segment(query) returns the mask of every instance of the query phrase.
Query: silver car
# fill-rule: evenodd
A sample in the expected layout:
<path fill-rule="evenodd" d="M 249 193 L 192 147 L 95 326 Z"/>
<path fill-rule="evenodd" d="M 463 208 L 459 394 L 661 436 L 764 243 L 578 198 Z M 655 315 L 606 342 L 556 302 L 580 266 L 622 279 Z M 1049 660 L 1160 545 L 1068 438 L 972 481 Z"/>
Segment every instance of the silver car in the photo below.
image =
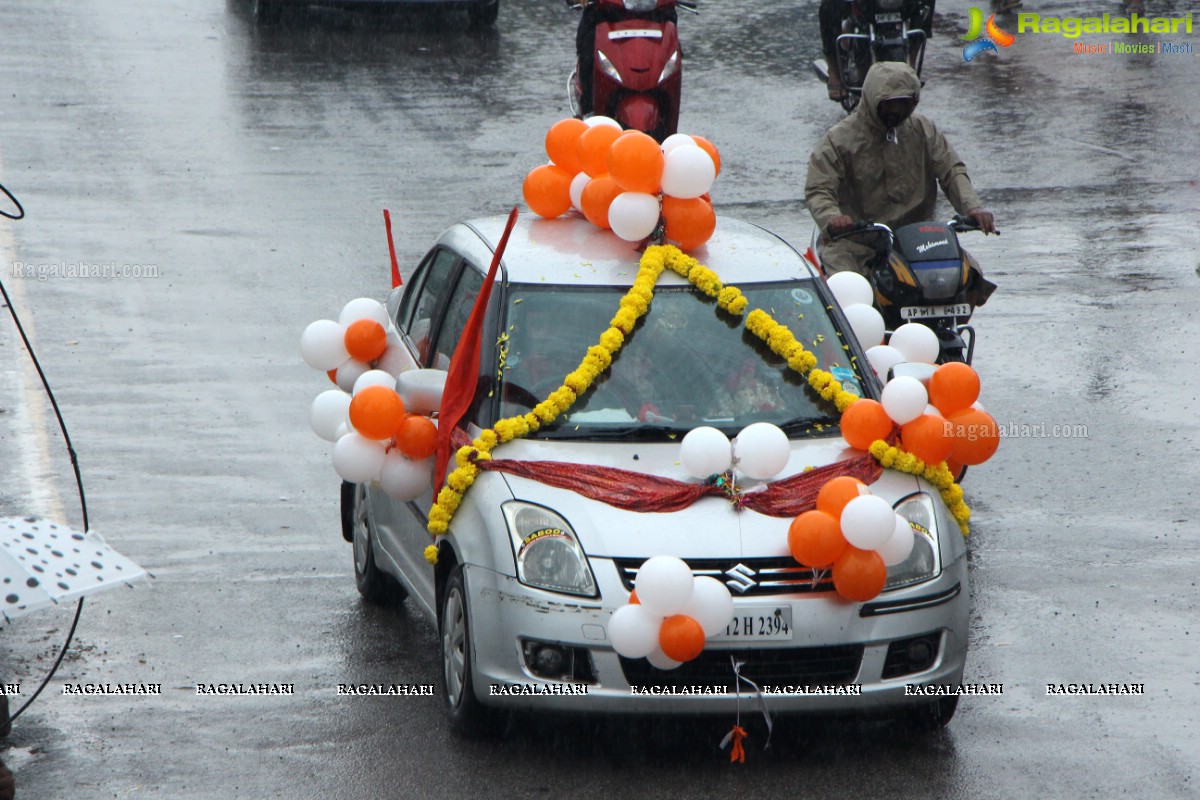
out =
<path fill-rule="evenodd" d="M 763 688 L 771 712 L 866 712 L 909 717 L 931 729 L 950 721 L 958 697 L 910 693 L 905 687 L 961 684 L 968 636 L 969 593 L 964 537 L 933 486 L 910 475 L 886 469 L 871 489 L 912 523 L 917 542 L 909 559 L 889 569 L 887 586 L 876 599 L 860 604 L 839 598 L 828 576 L 796 564 L 786 543 L 790 519 L 762 515 L 719 497 L 704 497 L 682 510 L 660 513 L 627 510 L 537 480 L 497 471 L 481 472 L 438 544 L 436 568 L 422 554 L 432 541 L 426 527 L 433 497 L 398 503 L 372 485 L 343 486 L 343 534 L 352 541 L 358 588 L 369 601 L 408 599 L 441 631 L 445 701 L 453 729 L 476 730 L 497 708 L 659 714 L 733 713 L 746 684 L 734 671 Z M 659 279 L 652 304 L 611 365 L 568 412 L 533 435 L 496 447 L 493 458 L 616 468 L 631 479 L 655 475 L 693 483 L 680 464 L 680 440 L 690 429 L 707 424 L 733 437 L 750 422 L 771 422 L 787 432 L 792 452 L 781 478 L 856 455 L 839 436 L 836 412 L 741 324 L 669 269 Z M 637 273 L 640 253 L 631 245 L 579 218 L 525 219 L 512 232 L 486 315 L 476 398 L 467 418 L 471 437 L 503 418 L 525 413 L 561 384 L 606 327 Z M 828 371 L 861 396 L 878 397 L 878 380 L 853 366 L 867 363 L 823 281 L 791 246 L 762 228 L 720 217 L 716 232 L 696 257 L 791 330 Z M 683 558 L 695 574 L 721 579 L 733 594 L 735 614 L 724 634 L 709 638 L 700 657 L 670 671 L 616 654 L 605 631 L 612 612 L 628 603 L 637 568 L 648 558 L 663 553 Z M 446 369 L 503 230 L 504 217 L 455 224 L 441 235 L 406 285 L 392 292 L 387 306 L 406 344 L 409 368 Z"/>

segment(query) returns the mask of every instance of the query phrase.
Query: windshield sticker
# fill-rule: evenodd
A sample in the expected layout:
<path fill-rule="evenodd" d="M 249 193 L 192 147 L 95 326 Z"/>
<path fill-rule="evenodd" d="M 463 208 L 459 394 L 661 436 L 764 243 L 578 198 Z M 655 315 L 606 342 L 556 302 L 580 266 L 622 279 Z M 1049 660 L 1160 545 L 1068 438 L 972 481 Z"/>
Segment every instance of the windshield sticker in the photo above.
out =
<path fill-rule="evenodd" d="M 797 304 L 810 305 L 813 301 L 813 295 L 805 289 L 797 288 L 791 291 L 791 295 Z"/>
<path fill-rule="evenodd" d="M 831 374 L 842 384 L 843 389 L 858 395 L 862 396 L 860 386 L 853 370 L 846 367 L 832 367 L 830 370 Z"/>

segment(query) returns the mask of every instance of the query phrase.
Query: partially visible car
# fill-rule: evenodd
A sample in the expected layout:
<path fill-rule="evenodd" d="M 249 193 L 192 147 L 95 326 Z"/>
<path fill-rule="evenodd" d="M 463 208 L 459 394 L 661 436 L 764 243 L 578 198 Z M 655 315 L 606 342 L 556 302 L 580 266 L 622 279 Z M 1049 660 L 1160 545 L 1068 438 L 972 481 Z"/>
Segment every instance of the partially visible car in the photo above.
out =
<path fill-rule="evenodd" d="M 408 503 L 397 502 L 373 485 L 349 485 L 342 495 L 346 533 L 352 541 L 357 586 L 368 601 L 404 598 L 436 624 L 441 635 L 445 699 L 452 727 L 463 732 L 481 726 L 495 707 L 656 714 L 735 712 L 733 658 L 742 663 L 741 674 L 760 684 L 860 687 L 858 694 L 777 694 L 768 699 L 773 712 L 872 712 L 907 715 L 931 728 L 947 724 L 958 698 L 911 696 L 905 685 L 958 684 L 962 679 L 968 634 L 969 591 L 964 537 L 934 487 L 914 476 L 886 469 L 871 489 L 911 523 L 917 538 L 911 557 L 890 569 L 883 594 L 865 604 L 841 600 L 829 579 L 795 563 L 787 546 L 788 519 L 766 516 L 712 496 L 672 513 L 638 513 L 518 475 L 481 471 L 439 543 L 436 568 L 425 560 L 432 493 Z M 612 363 L 564 415 L 535 433 L 496 448 L 494 458 L 612 467 L 629 474 L 689 480 L 678 460 L 682 436 L 699 425 L 717 427 L 731 438 L 752 422 L 771 422 L 788 433 L 792 454 L 781 478 L 854 456 L 839 435 L 837 413 L 742 324 L 669 269 L 660 278 L 650 307 Z M 560 385 L 600 336 L 637 273 L 640 253 L 631 245 L 579 218 L 522 220 L 513 229 L 484 318 L 478 389 L 465 421 L 472 437 L 501 419 L 525 413 Z M 698 259 L 789 328 L 848 389 L 877 399 L 878 380 L 857 367 L 867 362 L 823 280 L 794 248 L 764 229 L 723 217 Z M 736 618 L 751 620 L 709 640 L 700 656 L 669 672 L 616 654 L 606 632 L 611 613 L 627 603 L 639 564 L 660 553 L 680 557 L 696 574 L 717 577 L 732 591 Z M 447 369 L 503 231 L 504 217 L 454 224 L 439 237 L 405 286 L 393 291 L 387 303 L 413 369 Z M 494 695 L 492 685 L 586 686 L 586 693 L 548 696 Z M 721 685 L 728 694 L 641 695 L 632 686 Z"/>
<path fill-rule="evenodd" d="M 417 7 L 442 6 L 466 10 L 472 24 L 484 26 L 494 24 L 498 17 L 500 0 L 249 0 L 249 8 L 255 21 L 264 24 L 273 24 L 280 21 L 285 10 L 290 7 L 317 6 L 352 8 L 363 8 L 382 5 L 401 5 Z"/>

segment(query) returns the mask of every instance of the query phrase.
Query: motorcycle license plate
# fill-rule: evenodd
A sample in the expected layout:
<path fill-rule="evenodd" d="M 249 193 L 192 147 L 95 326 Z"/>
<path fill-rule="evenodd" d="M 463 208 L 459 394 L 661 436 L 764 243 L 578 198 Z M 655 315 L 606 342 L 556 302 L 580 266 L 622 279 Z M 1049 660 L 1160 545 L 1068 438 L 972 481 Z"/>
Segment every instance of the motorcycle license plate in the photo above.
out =
<path fill-rule="evenodd" d="M 792 621 L 791 608 L 787 606 L 737 606 L 735 610 L 735 614 L 723 633 L 709 637 L 709 641 L 727 642 L 746 641 L 766 641 L 775 640 L 790 641 L 792 637 Z"/>
<path fill-rule="evenodd" d="M 971 304 L 962 303 L 960 304 L 929 306 L 905 307 L 901 308 L 900 313 L 901 318 L 906 320 L 945 317 L 965 317 L 971 314 Z"/>
<path fill-rule="evenodd" d="M 903 16 L 899 13 L 877 13 L 874 18 L 877 23 L 896 23 L 901 22 Z"/>

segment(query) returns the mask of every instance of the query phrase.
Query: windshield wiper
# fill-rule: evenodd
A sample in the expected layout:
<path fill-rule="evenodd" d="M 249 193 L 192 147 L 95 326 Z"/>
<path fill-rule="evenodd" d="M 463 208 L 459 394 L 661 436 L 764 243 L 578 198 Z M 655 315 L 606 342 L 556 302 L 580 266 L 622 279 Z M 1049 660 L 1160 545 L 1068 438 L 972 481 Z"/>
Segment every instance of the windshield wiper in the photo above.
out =
<path fill-rule="evenodd" d="M 778 426 L 786 433 L 790 433 L 806 431 L 811 429 L 819 425 L 831 426 L 836 429 L 839 423 L 839 420 L 826 416 L 812 417 L 795 418 Z"/>
<path fill-rule="evenodd" d="M 575 426 L 568 424 L 551 431 L 542 431 L 543 435 L 547 438 L 599 441 L 627 439 L 636 441 L 666 439 L 672 434 L 677 440 L 687 433 L 687 429 L 682 429 L 675 426 L 642 424 L 605 427 L 590 425 Z"/>

